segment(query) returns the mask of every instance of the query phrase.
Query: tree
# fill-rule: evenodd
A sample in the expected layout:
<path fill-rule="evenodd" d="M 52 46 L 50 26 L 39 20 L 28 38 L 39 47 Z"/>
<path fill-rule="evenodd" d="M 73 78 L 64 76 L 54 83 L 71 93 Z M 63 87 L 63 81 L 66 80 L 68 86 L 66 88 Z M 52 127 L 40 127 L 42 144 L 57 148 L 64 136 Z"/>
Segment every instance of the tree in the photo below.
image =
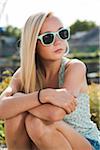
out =
<path fill-rule="evenodd" d="M 6 27 L 5 31 L 5 35 L 9 36 L 13 36 L 17 38 L 15 39 L 19 39 L 21 35 L 21 30 L 19 28 L 11 26 L 12 25 L 10 25 Z"/>
<path fill-rule="evenodd" d="M 16 37 L 18 40 L 20 38 L 21 34 L 21 30 L 16 27 L 14 27 L 12 33 L 12 35 Z"/>
<path fill-rule="evenodd" d="M 76 22 L 70 26 L 71 32 L 71 34 L 73 34 L 78 31 L 89 31 L 91 29 L 95 28 L 97 25 L 94 23 L 96 22 L 90 21 L 83 20 L 85 21 L 76 20 Z"/>

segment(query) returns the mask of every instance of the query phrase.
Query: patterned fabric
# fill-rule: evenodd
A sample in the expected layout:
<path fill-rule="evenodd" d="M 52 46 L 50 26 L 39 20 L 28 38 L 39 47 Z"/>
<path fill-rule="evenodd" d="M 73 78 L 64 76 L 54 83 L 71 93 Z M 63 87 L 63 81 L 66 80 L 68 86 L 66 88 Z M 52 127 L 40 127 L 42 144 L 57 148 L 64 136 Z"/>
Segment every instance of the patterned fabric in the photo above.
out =
<path fill-rule="evenodd" d="M 100 141 L 100 133 L 96 126 L 96 125 L 93 121 L 92 122 L 90 118 L 91 116 L 90 111 L 89 98 L 88 94 L 84 93 L 82 93 L 78 95 L 77 100 L 77 107 L 75 111 L 70 114 L 69 114 L 64 117 L 64 121 L 69 124 L 79 132 L 79 133 L 87 138 L 98 141 Z M 64 82 L 64 78 L 65 64 L 68 63 L 69 59 L 68 59 L 64 57 L 63 56 L 61 67 L 59 73 L 59 87 L 61 87 L 62 86 Z"/>

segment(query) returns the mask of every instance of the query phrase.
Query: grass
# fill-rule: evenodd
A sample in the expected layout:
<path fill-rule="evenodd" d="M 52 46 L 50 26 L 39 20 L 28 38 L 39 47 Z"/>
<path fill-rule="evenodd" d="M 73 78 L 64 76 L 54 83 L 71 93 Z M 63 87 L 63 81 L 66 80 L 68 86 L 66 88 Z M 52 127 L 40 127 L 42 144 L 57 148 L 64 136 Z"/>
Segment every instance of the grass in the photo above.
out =
<path fill-rule="evenodd" d="M 6 142 L 5 143 L 5 138 L 4 125 L 4 121 L 0 120 L 0 144 L 5 144 Z"/>
<path fill-rule="evenodd" d="M 100 84 L 98 84 L 93 83 L 87 87 L 89 88 L 88 89 L 90 90 L 88 90 L 90 98 L 90 111 L 92 115 L 91 118 L 97 125 L 97 126 L 100 131 Z"/>
<path fill-rule="evenodd" d="M 96 50 L 95 52 L 88 52 L 90 51 L 86 52 L 81 52 L 77 50 L 78 51 L 73 51 L 73 53 L 71 53 L 67 56 L 70 58 L 78 58 L 85 63 L 99 63 L 100 62 L 99 57 L 100 59 L 100 50 Z"/>

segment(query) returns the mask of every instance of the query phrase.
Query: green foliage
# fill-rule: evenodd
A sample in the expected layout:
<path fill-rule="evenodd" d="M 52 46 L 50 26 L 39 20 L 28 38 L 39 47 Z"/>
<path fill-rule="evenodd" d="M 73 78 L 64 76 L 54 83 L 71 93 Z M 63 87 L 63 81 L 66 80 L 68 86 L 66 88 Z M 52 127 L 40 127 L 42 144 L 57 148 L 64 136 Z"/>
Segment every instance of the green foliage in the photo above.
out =
<path fill-rule="evenodd" d="M 1 83 L 0 84 L 0 95 L 4 90 L 4 88 L 5 90 L 10 82 L 12 74 L 12 71 L 7 70 L 5 71 L 4 71 L 2 75 L 3 75 L 3 79 Z M 4 125 L 4 121 L 2 120 L 0 120 L 0 144 L 5 144 L 6 142 L 5 143 L 5 138 Z"/>
<path fill-rule="evenodd" d="M 12 35 L 16 37 L 18 40 L 20 38 L 21 34 L 21 30 L 16 27 L 14 27 L 12 33 Z"/>
<path fill-rule="evenodd" d="M 6 27 L 5 34 L 7 36 L 12 36 L 17 38 L 15 39 L 19 39 L 21 35 L 21 30 L 19 28 L 11 26 L 12 25 L 10 25 Z"/>
<path fill-rule="evenodd" d="M 96 123 L 99 129 L 100 129 L 100 119 L 99 121 L 100 117 L 100 84 L 96 85 L 98 84 L 93 83 L 92 84 L 88 86 L 89 90 L 90 102 L 90 107 L 91 105 L 90 110 L 92 115 L 91 119 Z"/>
<path fill-rule="evenodd" d="M 9 70 L 7 70 L 3 72 L 2 75 L 2 79 L 3 79 L 1 83 L 0 84 L 0 95 L 2 93 L 4 89 L 6 89 L 11 79 L 11 77 L 13 72 Z"/>
<path fill-rule="evenodd" d="M 71 32 L 71 34 L 73 34 L 77 32 L 78 31 L 89 31 L 91 29 L 96 27 L 96 26 L 95 22 L 91 21 L 85 21 L 87 20 L 84 21 L 76 20 L 76 22 L 70 26 Z"/>
<path fill-rule="evenodd" d="M 7 35 L 11 36 L 13 29 L 13 27 L 9 25 L 9 26 L 6 27 L 6 35 Z"/>
<path fill-rule="evenodd" d="M 80 50 L 76 49 L 74 50 L 67 56 L 72 59 L 74 58 L 78 58 L 85 63 L 99 63 L 100 54 L 100 50 L 98 49 L 94 52 L 81 52 Z"/>
<path fill-rule="evenodd" d="M 4 121 L 0 120 L 0 144 L 5 144 L 5 138 L 4 125 Z"/>
<path fill-rule="evenodd" d="M 94 84 L 92 84 L 88 86 L 89 88 L 90 104 L 90 108 L 92 116 L 91 118 L 97 125 L 100 130 L 99 114 L 100 112 L 100 92 L 99 88 L 100 90 L 100 85 L 96 84 L 92 83 Z M 0 93 L 7 87 L 11 79 L 11 72 L 9 72 L 8 70 L 3 73 L 4 75 L 3 81 L 0 83 Z M 1 120 L 0 123 L 0 144 L 5 144 L 5 140 L 4 125 L 4 121 Z"/>

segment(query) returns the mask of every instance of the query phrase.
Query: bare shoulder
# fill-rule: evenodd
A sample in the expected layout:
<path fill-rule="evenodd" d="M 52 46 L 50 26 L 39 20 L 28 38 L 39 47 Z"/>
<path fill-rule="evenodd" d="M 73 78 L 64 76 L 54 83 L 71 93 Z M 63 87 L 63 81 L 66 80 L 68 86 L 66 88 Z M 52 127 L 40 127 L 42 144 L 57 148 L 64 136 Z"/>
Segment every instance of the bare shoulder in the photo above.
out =
<path fill-rule="evenodd" d="M 83 92 L 86 91 L 86 85 L 87 87 L 86 80 L 86 68 L 85 64 L 81 61 L 77 59 L 73 59 L 71 60 L 66 64 L 65 69 L 64 79 L 64 83 L 63 87 L 66 87 L 68 91 L 69 90 L 74 96 L 78 97 L 77 96 L 81 91 Z"/>
<path fill-rule="evenodd" d="M 65 68 L 65 72 L 68 71 L 76 71 L 86 73 L 86 66 L 81 60 L 77 59 L 72 59 L 67 63 L 69 64 L 66 64 Z"/>
<path fill-rule="evenodd" d="M 18 68 L 14 74 L 13 75 L 10 83 L 9 86 L 16 89 L 18 91 L 20 89 L 21 85 L 21 76 L 20 78 L 21 74 L 21 68 Z"/>
<path fill-rule="evenodd" d="M 21 69 L 19 69 L 21 68 L 17 69 L 15 73 L 14 73 L 8 86 L 2 93 L 0 97 L 9 96 L 10 96 L 19 91 L 20 91 L 21 85 L 20 75 Z"/>
<path fill-rule="evenodd" d="M 21 68 L 18 68 L 14 74 L 13 75 L 9 84 L 8 89 L 10 87 L 13 91 L 13 93 L 15 93 L 19 91 L 20 91 L 21 85 L 21 77 L 20 79 L 21 72 Z"/>
<path fill-rule="evenodd" d="M 14 78 L 20 78 L 21 70 L 21 68 L 18 68 L 13 75 Z"/>

